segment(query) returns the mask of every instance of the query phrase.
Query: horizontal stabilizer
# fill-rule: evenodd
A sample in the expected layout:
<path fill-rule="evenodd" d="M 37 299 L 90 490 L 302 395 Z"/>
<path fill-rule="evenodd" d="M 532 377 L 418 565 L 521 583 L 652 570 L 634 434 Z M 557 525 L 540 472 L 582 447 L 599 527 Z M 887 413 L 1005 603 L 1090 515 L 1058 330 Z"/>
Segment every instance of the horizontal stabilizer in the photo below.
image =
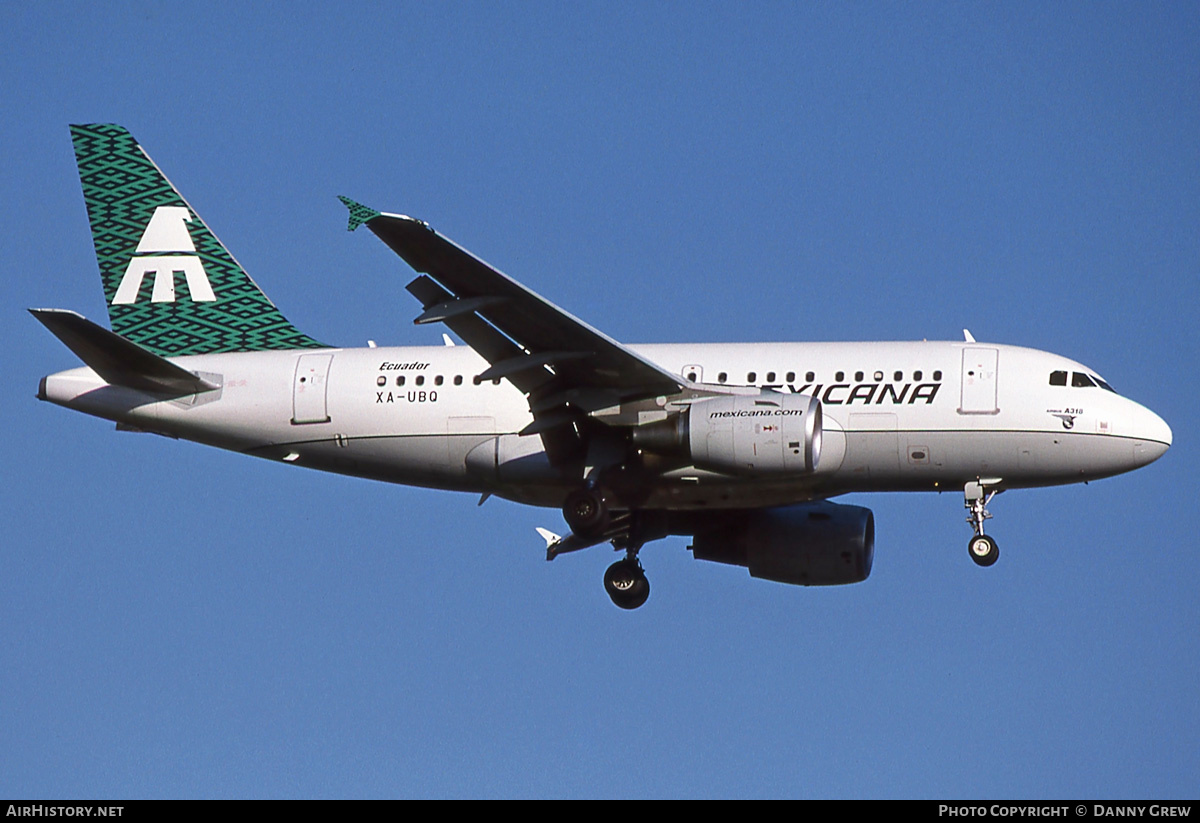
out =
<path fill-rule="evenodd" d="M 219 386 L 188 371 L 113 332 L 99 326 L 73 311 L 54 309 L 29 309 L 31 313 L 88 366 L 108 383 L 133 389 L 178 396 L 216 390 Z"/>

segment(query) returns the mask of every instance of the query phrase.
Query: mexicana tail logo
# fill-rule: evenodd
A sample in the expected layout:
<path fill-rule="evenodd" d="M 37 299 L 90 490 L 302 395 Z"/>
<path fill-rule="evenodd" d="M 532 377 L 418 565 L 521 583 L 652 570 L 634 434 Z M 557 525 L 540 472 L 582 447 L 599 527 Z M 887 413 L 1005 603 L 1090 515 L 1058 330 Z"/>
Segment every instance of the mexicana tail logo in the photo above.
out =
<path fill-rule="evenodd" d="M 183 272 L 191 300 L 198 302 L 213 302 L 216 298 L 186 225 L 193 219 L 188 208 L 181 206 L 158 206 L 151 218 L 112 300 L 113 305 L 135 303 L 146 274 L 154 275 L 151 302 L 172 302 L 176 301 L 175 272 Z"/>

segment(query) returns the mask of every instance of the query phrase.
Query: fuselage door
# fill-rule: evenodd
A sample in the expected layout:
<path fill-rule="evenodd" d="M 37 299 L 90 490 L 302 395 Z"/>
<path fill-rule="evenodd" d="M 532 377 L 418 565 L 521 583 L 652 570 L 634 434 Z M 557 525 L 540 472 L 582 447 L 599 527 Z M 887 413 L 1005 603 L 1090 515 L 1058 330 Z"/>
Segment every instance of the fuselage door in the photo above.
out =
<path fill-rule="evenodd" d="M 293 424 L 325 423 L 330 421 L 327 408 L 327 385 L 330 366 L 333 358 L 333 354 L 312 354 L 300 356 L 297 361 L 293 387 Z"/>
<path fill-rule="evenodd" d="M 994 348 L 980 348 L 968 347 L 963 349 L 961 384 L 961 402 L 958 411 L 963 414 L 994 414 L 999 411 L 997 401 L 997 380 L 998 350 Z"/>

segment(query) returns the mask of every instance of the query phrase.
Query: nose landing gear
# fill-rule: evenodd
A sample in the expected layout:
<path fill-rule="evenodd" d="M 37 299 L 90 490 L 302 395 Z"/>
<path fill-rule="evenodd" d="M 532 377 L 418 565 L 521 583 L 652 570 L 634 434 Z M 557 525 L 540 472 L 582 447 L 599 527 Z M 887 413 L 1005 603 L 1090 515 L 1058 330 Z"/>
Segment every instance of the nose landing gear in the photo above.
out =
<path fill-rule="evenodd" d="M 987 490 L 988 483 L 982 480 L 965 483 L 964 489 L 964 504 L 970 513 L 966 520 L 974 530 L 975 534 L 968 543 L 968 552 L 974 562 L 981 567 L 991 566 L 998 560 L 999 550 L 995 540 L 984 533 L 984 521 L 992 517 L 985 507 L 1000 490 L 994 488 L 990 491 Z"/>

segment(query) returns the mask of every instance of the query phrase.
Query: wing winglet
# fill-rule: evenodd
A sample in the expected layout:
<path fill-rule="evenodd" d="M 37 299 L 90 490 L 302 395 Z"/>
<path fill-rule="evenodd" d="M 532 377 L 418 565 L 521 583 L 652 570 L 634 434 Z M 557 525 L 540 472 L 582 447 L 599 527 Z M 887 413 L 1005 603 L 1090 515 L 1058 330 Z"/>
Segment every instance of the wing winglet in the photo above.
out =
<path fill-rule="evenodd" d="M 359 226 L 380 215 L 381 213 L 347 197 L 339 195 L 338 198 L 347 208 L 349 213 L 348 231 L 355 231 Z"/>
<path fill-rule="evenodd" d="M 536 532 L 545 540 L 547 549 L 551 548 L 556 543 L 562 540 L 561 536 L 549 530 L 542 527 L 535 527 Z"/>
<path fill-rule="evenodd" d="M 536 527 L 536 531 L 546 543 L 546 561 L 553 561 L 558 555 L 577 551 L 600 544 L 611 538 L 611 534 L 593 538 L 582 538 L 570 533 L 565 536 L 560 536 L 549 530 L 541 527 Z"/>

